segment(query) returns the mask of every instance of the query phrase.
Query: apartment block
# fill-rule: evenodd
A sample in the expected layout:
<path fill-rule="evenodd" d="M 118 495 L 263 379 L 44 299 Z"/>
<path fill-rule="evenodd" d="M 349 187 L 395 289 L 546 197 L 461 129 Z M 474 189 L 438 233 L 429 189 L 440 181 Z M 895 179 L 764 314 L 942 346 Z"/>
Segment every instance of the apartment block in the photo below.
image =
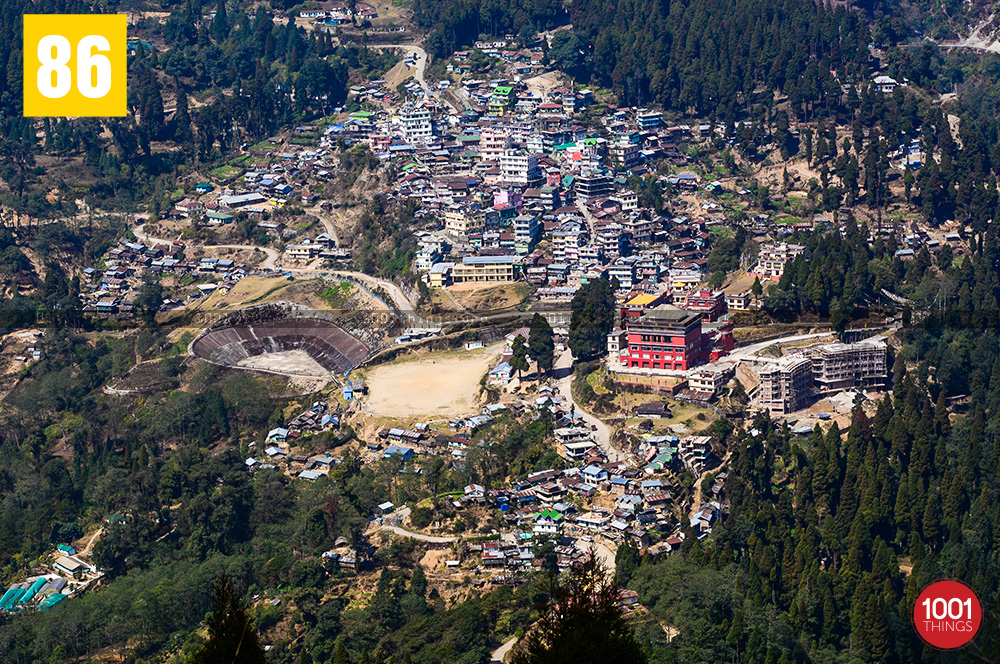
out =
<path fill-rule="evenodd" d="M 538 184 L 542 181 L 542 173 L 538 165 L 537 156 L 520 150 L 507 150 L 500 157 L 500 183 L 526 187 Z"/>
<path fill-rule="evenodd" d="M 401 107 L 398 117 L 403 140 L 410 144 L 426 143 L 433 138 L 433 125 L 430 110 L 423 106 L 412 104 L 405 104 Z"/>
<path fill-rule="evenodd" d="M 777 362 L 767 364 L 759 370 L 760 383 L 760 403 L 774 413 L 783 414 L 793 412 L 804 408 L 812 398 L 813 377 L 811 360 L 805 356 L 785 357 Z"/>
<path fill-rule="evenodd" d="M 828 393 L 850 388 L 878 386 L 883 384 L 888 375 L 887 358 L 887 349 L 883 339 L 876 337 L 852 344 L 830 344 L 819 347 L 812 357 L 812 369 L 816 390 L 821 393 Z"/>
<path fill-rule="evenodd" d="M 794 244 L 780 243 L 778 244 L 766 244 L 761 246 L 757 264 L 749 270 L 749 274 L 777 282 L 783 274 L 786 264 L 792 261 L 798 256 L 804 253 L 804 246 Z"/>

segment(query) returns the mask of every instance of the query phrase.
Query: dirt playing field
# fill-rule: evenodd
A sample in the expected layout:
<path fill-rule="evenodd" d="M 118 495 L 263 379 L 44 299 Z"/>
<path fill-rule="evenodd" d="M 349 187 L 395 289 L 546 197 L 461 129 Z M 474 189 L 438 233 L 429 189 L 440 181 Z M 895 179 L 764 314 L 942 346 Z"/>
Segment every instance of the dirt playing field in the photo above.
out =
<path fill-rule="evenodd" d="M 367 377 L 369 391 L 366 410 L 373 415 L 400 418 L 419 415 L 448 416 L 468 414 L 475 408 L 481 378 L 493 365 L 503 346 L 498 344 L 485 349 L 432 355 L 425 358 L 406 360 L 376 367 Z"/>

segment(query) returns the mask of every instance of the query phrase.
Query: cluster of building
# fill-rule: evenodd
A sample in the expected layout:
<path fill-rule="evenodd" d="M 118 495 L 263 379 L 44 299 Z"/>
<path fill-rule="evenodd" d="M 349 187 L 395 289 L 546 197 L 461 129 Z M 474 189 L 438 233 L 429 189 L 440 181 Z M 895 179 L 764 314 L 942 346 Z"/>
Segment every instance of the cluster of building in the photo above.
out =
<path fill-rule="evenodd" d="M 161 214 L 161 218 L 179 221 L 199 219 L 210 225 L 220 225 L 232 222 L 236 213 L 242 211 L 251 217 L 259 220 L 276 209 L 284 207 L 294 199 L 304 205 L 311 205 L 317 202 L 316 196 L 309 192 L 310 180 L 331 178 L 339 161 L 330 155 L 330 146 L 326 146 L 273 153 L 269 158 L 253 161 L 245 172 L 231 184 L 218 190 L 210 183 L 198 183 L 188 196 L 175 203 L 173 209 Z M 318 134 L 320 130 L 310 127 L 301 127 L 297 129 Z"/>
<path fill-rule="evenodd" d="M 349 144 L 364 143 L 384 161 L 398 163 L 400 175 L 389 197 L 400 202 L 418 200 L 424 214 L 437 221 L 418 237 L 419 248 L 414 267 L 430 285 L 441 286 L 472 281 L 486 283 L 525 279 L 538 287 L 540 300 L 569 300 L 573 291 L 591 279 L 614 275 L 625 292 L 644 280 L 690 290 L 705 278 L 711 225 L 722 223 L 722 208 L 713 202 L 679 214 L 663 214 L 640 204 L 639 194 L 628 185 L 629 175 L 652 176 L 665 188 L 713 196 L 723 192 L 719 182 L 705 182 L 693 172 L 659 174 L 650 166 L 664 158 L 680 166 L 687 162 L 677 143 L 711 135 L 711 126 L 664 126 L 661 113 L 644 109 L 616 109 L 603 117 L 603 126 L 585 126 L 573 117 L 591 99 L 590 91 L 559 87 L 542 91 L 519 80 L 464 81 L 457 92 L 470 106 L 460 113 L 425 95 L 384 108 L 353 113 L 348 121 L 328 128 L 330 133 Z"/>
<path fill-rule="evenodd" d="M 24 581 L 11 584 L 0 598 L 0 613 L 13 613 L 31 609 L 44 612 L 64 601 L 102 575 L 96 567 L 83 560 L 77 553 L 74 547 L 68 544 L 59 544 L 43 566 L 52 571 L 36 576 L 30 576 Z"/>
<path fill-rule="evenodd" d="M 248 470 L 253 471 L 281 466 L 291 474 L 302 479 L 314 480 L 326 474 L 332 466 L 339 464 L 343 460 L 326 452 L 310 455 L 292 453 L 305 437 L 325 431 L 335 431 L 339 429 L 343 408 L 332 409 L 326 401 L 316 401 L 312 406 L 289 421 L 286 427 L 277 427 L 269 431 L 265 438 L 263 453 L 248 457 L 245 461 Z M 256 443 L 250 443 L 251 447 L 256 447 Z"/>
<path fill-rule="evenodd" d="M 134 301 L 144 283 L 167 275 L 188 276 L 207 282 L 194 286 L 189 295 L 195 300 L 220 288 L 228 289 L 254 269 L 231 259 L 203 258 L 199 260 L 189 260 L 184 257 L 185 243 L 173 242 L 167 248 L 150 247 L 143 243 L 122 238 L 103 256 L 104 269 L 89 267 L 83 270 L 80 298 L 84 312 L 103 313 L 132 313 L 135 309 Z M 179 301 L 164 299 L 163 307 L 168 308 L 179 305 Z"/>
<path fill-rule="evenodd" d="M 608 336 L 606 366 L 613 379 L 620 383 L 666 391 L 676 395 L 685 389 L 688 397 L 701 401 L 710 401 L 733 374 L 730 367 L 709 365 L 727 356 L 735 348 L 734 323 L 727 317 L 729 302 L 724 292 L 700 289 L 674 294 L 668 289 L 658 291 L 654 285 L 648 292 L 631 293 L 621 306 L 616 327 Z"/>
<path fill-rule="evenodd" d="M 838 343 L 821 345 L 779 358 L 754 357 L 760 382 L 759 389 L 759 400 L 761 407 L 777 414 L 784 414 L 800 410 L 808 406 L 815 398 L 832 394 L 845 390 L 860 388 L 883 387 L 889 375 L 888 354 L 885 340 L 880 337 L 873 337 L 857 343 Z"/>
<path fill-rule="evenodd" d="M 561 470 L 554 469 L 535 472 L 505 488 L 485 491 L 481 486 L 471 485 L 465 489 L 466 497 L 499 509 L 503 515 L 506 528 L 496 539 L 486 541 L 477 550 L 485 567 L 503 567 L 519 569 L 541 568 L 536 548 L 541 541 L 558 540 L 555 551 L 559 568 L 566 569 L 585 559 L 596 535 L 616 544 L 631 543 L 645 549 L 657 542 L 657 551 L 668 553 L 680 547 L 685 537 L 674 511 L 676 486 L 668 479 L 644 476 L 640 471 L 623 463 L 611 463 L 595 458 L 588 463 Z M 722 509 L 717 501 L 702 506 L 692 524 L 699 539 L 709 534 Z M 577 507 L 589 504 L 589 508 Z"/>
<path fill-rule="evenodd" d="M 377 9 L 372 5 L 361 3 L 355 3 L 351 6 L 335 4 L 326 9 L 308 9 L 299 11 L 298 17 L 312 22 L 317 29 L 321 29 L 349 24 L 356 19 L 360 21 L 372 20 L 378 17 Z"/>

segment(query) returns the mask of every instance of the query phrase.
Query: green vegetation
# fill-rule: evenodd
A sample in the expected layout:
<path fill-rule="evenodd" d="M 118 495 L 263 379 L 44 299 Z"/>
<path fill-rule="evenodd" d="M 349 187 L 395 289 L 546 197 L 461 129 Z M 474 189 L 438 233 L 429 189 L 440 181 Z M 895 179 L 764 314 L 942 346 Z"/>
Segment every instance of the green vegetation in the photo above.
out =
<path fill-rule="evenodd" d="M 547 585 L 547 596 L 541 606 L 539 620 L 529 632 L 511 660 L 515 664 L 571 664 L 581 662 L 621 662 L 627 664 L 645 664 L 648 657 L 637 640 L 626 609 L 618 602 L 621 589 L 595 556 L 587 561 L 572 569 L 563 582 L 551 575 Z"/>
<path fill-rule="evenodd" d="M 544 317 L 536 313 L 529 322 L 528 349 L 532 358 L 536 362 L 539 372 L 550 375 L 554 364 L 554 349 L 553 330 Z"/>
<path fill-rule="evenodd" d="M 335 309 L 343 307 L 354 292 L 355 287 L 348 282 L 337 282 L 336 285 L 326 287 L 320 294 L 320 297 L 330 306 Z"/>
<path fill-rule="evenodd" d="M 589 282 L 578 290 L 571 302 L 572 311 L 569 332 L 568 347 L 577 359 L 588 359 L 600 356 L 606 352 L 607 344 L 607 336 L 611 331 L 615 317 L 615 301 L 614 294 L 617 284 L 605 279 L 597 279 Z"/>

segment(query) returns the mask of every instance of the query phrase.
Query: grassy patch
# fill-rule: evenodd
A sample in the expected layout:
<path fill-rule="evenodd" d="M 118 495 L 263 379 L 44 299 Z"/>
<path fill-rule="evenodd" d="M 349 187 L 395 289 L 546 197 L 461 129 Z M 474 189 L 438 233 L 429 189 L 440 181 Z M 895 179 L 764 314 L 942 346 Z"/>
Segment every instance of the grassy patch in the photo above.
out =
<path fill-rule="evenodd" d="M 277 150 L 279 147 L 265 140 L 249 148 L 250 152 L 272 152 Z"/>
<path fill-rule="evenodd" d="M 209 175 L 218 180 L 229 180 L 241 174 L 242 169 L 229 165 L 224 165 L 209 171 Z"/>
<path fill-rule="evenodd" d="M 353 293 L 355 286 L 347 282 L 340 282 L 335 285 L 330 286 L 326 288 L 320 293 L 320 297 L 332 307 L 337 308 L 342 307 L 347 301 Z"/>

